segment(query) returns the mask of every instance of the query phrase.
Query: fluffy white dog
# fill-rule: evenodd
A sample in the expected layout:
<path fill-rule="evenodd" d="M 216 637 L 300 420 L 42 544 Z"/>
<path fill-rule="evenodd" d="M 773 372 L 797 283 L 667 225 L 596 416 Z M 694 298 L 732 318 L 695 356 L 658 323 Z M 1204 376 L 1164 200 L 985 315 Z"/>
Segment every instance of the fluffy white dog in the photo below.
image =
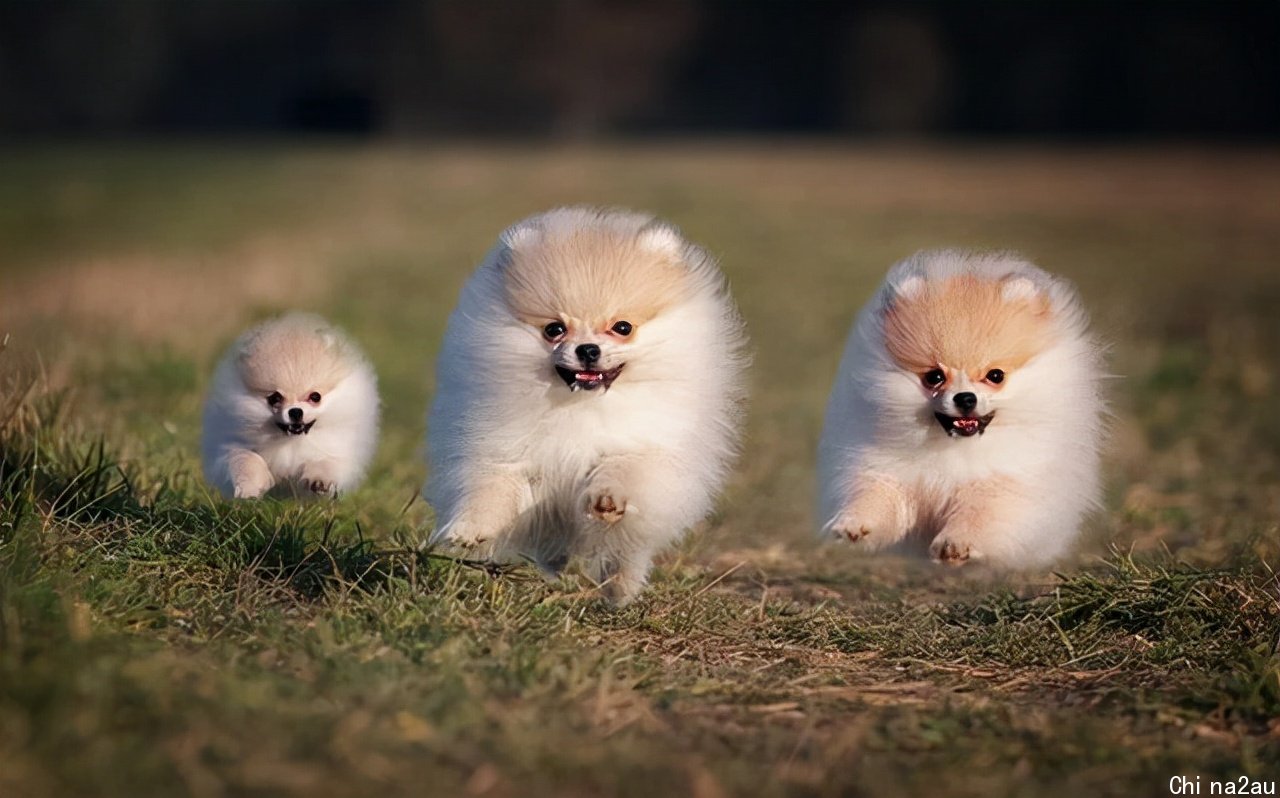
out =
<path fill-rule="evenodd" d="M 204 411 L 202 450 L 205 478 L 227 497 L 256 498 L 270 492 L 301 497 L 335 495 L 359 484 L 377 446 L 379 403 L 374 369 L 351 341 L 323 319 L 309 314 L 292 314 L 262 324 L 241 335 L 218 365 Z"/>
<path fill-rule="evenodd" d="M 432 541 L 453 550 L 502 559 L 529 558 L 550 574 L 558 573 L 572 557 L 583 559 L 588 574 L 616 605 L 632 600 L 645 585 L 653 556 L 710 512 L 735 450 L 744 396 L 745 330 L 714 260 L 671 226 L 641 213 L 567 207 L 531 217 L 506 230 L 466 285 L 449 323 L 438 365 L 437 392 L 428 422 L 431 475 L 425 490 L 438 518 Z"/>
<path fill-rule="evenodd" d="M 850 333 L 827 410 L 820 450 L 820 512 L 825 531 L 862 549 L 927 547 L 934 560 L 957 564 L 980 558 L 1004 566 L 1039 566 L 1061 557 L 1076 539 L 1082 516 L 1097 503 L 1103 404 L 1098 386 L 1103 375 L 1102 350 L 1087 333 L 1087 317 L 1071 285 L 1014 256 L 945 251 L 920 253 L 895 266 Z"/>

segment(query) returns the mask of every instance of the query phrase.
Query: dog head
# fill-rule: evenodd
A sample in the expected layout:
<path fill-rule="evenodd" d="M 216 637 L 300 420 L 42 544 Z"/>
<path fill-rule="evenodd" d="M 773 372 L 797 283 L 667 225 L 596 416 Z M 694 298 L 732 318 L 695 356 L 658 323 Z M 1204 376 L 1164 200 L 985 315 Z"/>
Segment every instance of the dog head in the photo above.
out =
<path fill-rule="evenodd" d="M 284 436 L 306 435 L 319 423 L 329 405 L 327 397 L 352 371 L 353 363 L 343 339 L 321 319 L 304 314 L 294 314 L 264 324 L 247 334 L 239 346 L 236 363 L 241 382 L 250 399 L 244 405 L 258 408 L 255 417 L 265 429 Z"/>
<path fill-rule="evenodd" d="M 688 259 L 698 253 L 674 228 L 650 218 L 627 213 L 565 209 L 529 219 L 504 232 L 500 245 L 502 292 L 507 309 L 541 344 L 543 372 L 572 392 L 605 393 L 617 383 L 642 370 L 642 360 L 660 357 L 654 350 L 668 348 L 668 335 L 653 333 L 651 325 L 687 297 L 694 287 Z"/>
<path fill-rule="evenodd" d="M 912 380 L 916 386 L 914 402 L 917 408 L 911 415 L 929 425 L 937 425 L 948 437 L 969 438 L 981 435 L 998 419 L 1002 393 L 1027 363 L 1054 343 L 1055 335 L 1050 298 L 1044 288 L 1028 277 L 1014 273 L 994 279 L 964 272 L 934 277 L 912 276 L 889 285 L 884 296 L 882 323 L 885 351 L 893 366 Z"/>

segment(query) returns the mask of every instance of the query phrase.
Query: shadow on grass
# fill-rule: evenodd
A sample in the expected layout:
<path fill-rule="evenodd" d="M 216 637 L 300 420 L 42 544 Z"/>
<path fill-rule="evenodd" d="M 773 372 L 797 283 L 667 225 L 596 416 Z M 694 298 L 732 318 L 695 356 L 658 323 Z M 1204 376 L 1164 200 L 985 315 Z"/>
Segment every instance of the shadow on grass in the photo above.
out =
<path fill-rule="evenodd" d="M 260 578 L 284 582 L 302 598 L 316 599 L 332 588 L 373 590 L 390 578 L 414 573 L 421 588 L 430 589 L 429 578 L 455 566 L 478 570 L 495 577 L 508 571 L 506 567 L 445 557 L 406 543 L 414 538 L 413 530 L 403 526 L 382 537 L 404 544 L 388 549 L 366 538 L 359 523 L 343 517 L 331 502 L 300 503 L 268 499 L 256 502 L 228 502 L 209 496 L 194 502 L 171 489 L 164 479 L 145 496 L 139 493 L 131 476 L 101 439 L 85 442 L 65 422 L 66 396 L 29 386 L 9 393 L 15 400 L 6 418 L 0 416 L 0 542 L 7 538 L 8 548 L 36 545 L 42 533 L 56 527 L 67 534 L 48 538 L 54 547 L 74 542 L 105 555 L 138 561 L 165 560 L 177 567 L 191 565 L 228 571 L 251 571 Z M 0 567 L 12 564 L 13 556 L 0 558 Z"/>
<path fill-rule="evenodd" d="M 591 612 L 577 617 L 603 631 L 651 633 L 675 639 L 711 630 L 734 645 L 801 645 L 820 652 L 869 653 L 900 663 L 936 663 L 976 671 L 1040 669 L 1043 683 L 1084 673 L 1133 689 L 1175 690 L 1184 707 L 1256 725 L 1280 714 L 1280 604 L 1276 576 L 1260 563 L 1208 570 L 1169 561 L 1143 561 L 1115 552 L 1099 570 L 1061 577 L 1047 590 L 1028 597 L 1006 588 L 958 602 L 922 604 L 905 597 L 861 606 L 792 607 L 786 603 L 767 603 L 748 617 L 737 597 L 711 591 L 702 574 L 655 587 L 654 596 L 622 613 Z M 186 572 L 218 575 L 233 582 L 247 575 L 288 592 L 292 601 L 321 607 L 324 597 L 407 585 L 410 595 L 467 603 L 457 576 L 466 569 L 506 576 L 505 569 L 438 556 L 410 545 L 412 529 L 391 530 L 397 548 L 379 548 L 333 503 L 227 502 L 210 497 L 190 500 L 161 481 L 145 496 L 102 440 L 85 442 L 65 420 L 65 397 L 29 386 L 8 392 L 16 400 L 0 422 L 0 606 L 8 606 L 15 590 L 25 591 L 23 602 L 58 611 L 50 573 L 76 571 L 78 558 L 95 557 L 99 563 L 152 564 L 180 578 Z M 531 606 L 515 612 L 547 614 L 540 597 Z M 4 634 L 9 614 L 0 614 L 0 640 Z"/>

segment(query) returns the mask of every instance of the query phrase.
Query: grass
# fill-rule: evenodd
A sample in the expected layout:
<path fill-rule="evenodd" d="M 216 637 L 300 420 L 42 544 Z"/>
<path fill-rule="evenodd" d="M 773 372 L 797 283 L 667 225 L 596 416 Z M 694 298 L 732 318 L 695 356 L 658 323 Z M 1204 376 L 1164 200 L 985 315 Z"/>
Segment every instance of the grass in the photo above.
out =
<path fill-rule="evenodd" d="M 1280 341 L 1279 212 L 1280 162 L 1267 153 L 857 149 L 826 145 L 669 145 L 584 151 L 346 146 L 340 144 L 52 148 L 2 152 L 0 322 L 10 341 L 0 356 L 0 795 L 267 795 L 429 794 L 522 795 L 1166 794 L 1170 776 L 1280 776 L 1280 592 L 1276 577 L 1280 420 L 1270 402 Z M 601 607 L 581 578 L 548 584 L 523 569 L 496 571 L 416 551 L 431 514 L 414 496 L 425 472 L 417 457 L 433 356 L 460 282 L 502 226 L 536 209 L 579 200 L 653 208 L 720 253 L 751 330 L 757 358 L 745 452 L 716 518 L 663 560 L 645 599 L 619 613 Z M 818 547 L 810 533 L 813 448 L 843 329 L 890 262 L 916 248 L 940 245 L 1016 248 L 1077 281 L 1112 347 L 1114 417 L 1106 503 L 1079 558 L 1055 572 L 1006 578 Z M 365 345 L 378 369 L 386 405 L 384 440 L 367 486 L 332 505 L 230 504 L 211 497 L 199 478 L 196 447 L 201 396 L 218 351 L 253 318 L 299 305 L 333 316 Z"/>

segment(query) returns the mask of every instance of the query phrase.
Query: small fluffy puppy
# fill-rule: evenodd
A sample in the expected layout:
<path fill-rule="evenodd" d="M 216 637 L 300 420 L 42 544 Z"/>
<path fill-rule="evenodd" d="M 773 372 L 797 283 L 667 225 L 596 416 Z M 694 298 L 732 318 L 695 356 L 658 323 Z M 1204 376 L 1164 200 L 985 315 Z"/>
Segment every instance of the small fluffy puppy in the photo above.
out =
<path fill-rule="evenodd" d="M 251 328 L 234 343 L 217 368 L 204 410 L 202 446 L 204 477 L 226 497 L 257 498 L 269 492 L 300 497 L 334 496 L 359 484 L 377 446 L 379 402 L 374 371 L 362 353 L 345 335 L 316 315 L 291 314 Z"/>
<path fill-rule="evenodd" d="M 450 318 L 437 369 L 437 393 L 428 420 L 431 475 L 424 491 L 438 519 L 432 542 L 452 550 L 499 559 L 529 558 L 550 576 L 561 571 L 571 558 L 581 558 L 589 575 L 616 605 L 632 600 L 645 585 L 653 556 L 711 511 L 735 449 L 744 394 L 744 327 L 714 260 L 669 225 L 645 214 L 569 207 L 529 218 L 506 230 L 463 289 L 458 306 Z"/>
<path fill-rule="evenodd" d="M 863 550 L 926 547 L 934 561 L 957 563 L 980 559 L 1005 567 L 1043 566 L 1062 556 L 1076 539 L 1082 516 L 1097 503 L 1099 492 L 1099 449 L 1102 426 L 1102 351 L 1087 333 L 1087 317 L 1071 285 L 1012 255 L 943 251 L 920 253 L 896 265 L 852 328 L 828 406 L 819 452 L 820 512 L 824 531 Z"/>

